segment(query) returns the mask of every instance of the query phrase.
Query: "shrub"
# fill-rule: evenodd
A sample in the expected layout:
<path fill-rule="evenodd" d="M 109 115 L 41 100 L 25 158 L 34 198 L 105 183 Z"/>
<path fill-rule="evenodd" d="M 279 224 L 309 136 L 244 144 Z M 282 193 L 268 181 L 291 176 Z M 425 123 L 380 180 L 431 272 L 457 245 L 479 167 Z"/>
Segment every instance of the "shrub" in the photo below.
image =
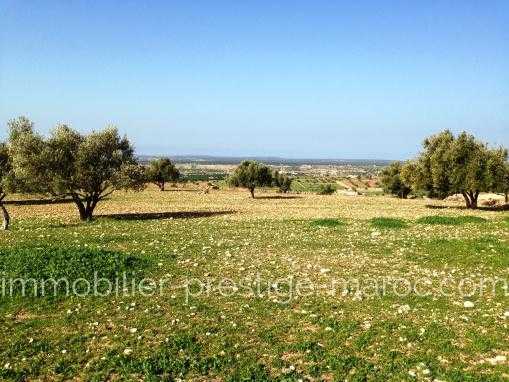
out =
<path fill-rule="evenodd" d="M 330 184 L 324 184 L 326 185 L 321 185 L 319 190 L 317 194 L 320 195 L 330 195 L 335 193 L 336 189 Z"/>

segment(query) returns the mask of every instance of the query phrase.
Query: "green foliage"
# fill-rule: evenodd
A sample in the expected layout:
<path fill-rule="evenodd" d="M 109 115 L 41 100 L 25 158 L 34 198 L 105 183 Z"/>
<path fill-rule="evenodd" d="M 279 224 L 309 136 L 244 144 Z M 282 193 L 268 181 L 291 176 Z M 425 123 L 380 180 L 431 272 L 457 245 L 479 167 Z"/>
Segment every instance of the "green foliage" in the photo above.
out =
<path fill-rule="evenodd" d="M 28 247 L 24 246 L 0 250 L 0 273 L 4 280 L 17 280 L 16 282 L 11 282 L 6 289 L 9 293 L 12 284 L 13 295 L 22 292 L 23 285 L 19 280 L 25 280 L 24 288 L 27 295 L 42 295 L 42 287 L 41 282 L 45 282 L 45 295 L 52 295 L 55 285 L 57 294 L 66 293 L 67 285 L 71 291 L 72 283 L 79 279 L 87 280 L 92 286 L 95 278 L 113 281 L 117 278 L 122 281 L 124 271 L 128 281 L 133 275 L 142 276 L 143 269 L 147 266 L 146 262 L 136 257 L 117 252 L 97 249 L 46 246 L 42 247 Z M 75 283 L 81 293 L 85 286 L 81 281 Z M 53 283 L 49 280 L 63 280 L 67 280 L 68 284 L 64 282 Z M 34 282 L 39 283 L 37 288 L 34 288 Z M 104 282 L 97 287 L 105 287 Z"/>
<path fill-rule="evenodd" d="M 159 158 L 151 161 L 147 167 L 146 172 L 147 180 L 155 184 L 159 187 L 161 191 L 164 191 L 165 185 L 166 182 L 175 181 L 179 179 L 180 175 L 179 171 L 171 161 L 169 158 Z"/>
<path fill-rule="evenodd" d="M 400 219 L 392 218 L 378 217 L 370 220 L 372 226 L 378 228 L 395 229 L 399 229 L 407 227 L 407 224 L 404 220 Z"/>
<path fill-rule="evenodd" d="M 506 183 L 507 150 L 501 148 L 491 149 L 484 143 L 477 140 L 471 135 L 464 132 L 455 137 L 450 131 L 447 130 L 424 140 L 424 150 L 417 159 L 409 164 L 403 175 L 403 179 L 411 183 L 414 189 L 422 189 L 427 191 L 430 197 L 437 197 L 442 198 L 449 195 L 459 193 L 464 196 L 467 208 L 477 208 L 477 201 L 480 192 L 498 191 L 504 188 Z"/>
<path fill-rule="evenodd" d="M 398 161 L 391 164 L 391 165 L 383 170 L 381 176 L 381 182 L 384 192 L 392 194 L 397 196 L 401 198 L 407 198 L 407 197 L 411 190 L 410 186 L 402 179 L 401 173 L 403 165 Z"/>
<path fill-rule="evenodd" d="M 278 188 L 279 192 L 286 193 L 290 191 L 293 179 L 286 175 L 282 174 L 281 174 L 277 171 L 275 171 L 273 177 L 273 185 Z"/>
<path fill-rule="evenodd" d="M 329 184 L 324 184 L 326 185 L 321 185 L 317 193 L 319 195 L 331 195 L 335 193 L 336 192 L 336 188 L 333 185 Z"/>
<path fill-rule="evenodd" d="M 250 192 L 252 197 L 254 198 L 254 191 L 256 187 L 272 186 L 273 177 L 269 167 L 254 161 L 243 161 L 235 170 L 233 174 L 228 179 L 228 184 L 233 187 L 242 187 L 247 188 Z"/>
<path fill-rule="evenodd" d="M 132 146 L 126 137 L 121 138 L 116 128 L 109 127 L 101 131 L 83 135 L 65 125 L 58 125 L 47 139 L 33 132 L 32 125 L 25 122 L 20 127 L 16 124 L 10 124 L 10 146 L 13 168 L 19 188 L 25 192 L 36 192 L 45 193 L 55 196 L 70 196 L 77 206 L 82 220 L 91 219 L 97 203 L 117 189 L 142 189 L 144 185 L 144 170 L 137 164 Z"/>
<path fill-rule="evenodd" d="M 10 120 L 7 124 L 9 141 L 17 140 L 16 139 L 25 134 L 31 134 L 33 131 L 33 122 L 26 117 L 22 116 Z"/>
<path fill-rule="evenodd" d="M 461 225 L 470 223 L 477 224 L 486 222 L 486 219 L 480 217 L 474 216 L 426 216 L 418 219 L 417 222 L 421 224 L 436 225 Z"/>

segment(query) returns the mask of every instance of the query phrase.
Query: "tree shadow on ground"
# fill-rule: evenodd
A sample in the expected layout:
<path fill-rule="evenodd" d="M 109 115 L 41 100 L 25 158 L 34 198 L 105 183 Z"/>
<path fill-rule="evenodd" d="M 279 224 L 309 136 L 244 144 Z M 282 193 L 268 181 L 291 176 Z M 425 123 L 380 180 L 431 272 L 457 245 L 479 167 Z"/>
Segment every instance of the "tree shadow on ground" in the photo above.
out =
<path fill-rule="evenodd" d="M 478 206 L 477 210 L 482 211 L 508 211 L 509 209 L 509 204 L 501 204 L 503 205 L 487 206 Z M 435 205 L 427 205 L 424 207 L 431 209 L 446 209 L 463 210 L 467 210 L 466 206 L 455 206 Z"/>
<path fill-rule="evenodd" d="M 208 217 L 226 215 L 235 213 L 237 211 L 183 211 L 179 212 L 165 212 L 131 213 L 109 214 L 105 214 L 97 215 L 97 218 L 107 218 L 117 220 L 149 220 L 172 219 L 188 219 Z"/>
<path fill-rule="evenodd" d="M 5 206 L 6 205 L 13 205 L 17 206 L 28 205 L 41 205 L 62 204 L 66 204 L 73 203 L 73 199 L 27 199 L 25 200 L 10 200 L 4 201 Z"/>
<path fill-rule="evenodd" d="M 298 199 L 302 198 L 302 196 L 288 195 L 290 196 L 276 195 L 272 195 L 268 196 L 255 196 L 255 199 L 262 199 L 260 200 L 267 199 Z"/>

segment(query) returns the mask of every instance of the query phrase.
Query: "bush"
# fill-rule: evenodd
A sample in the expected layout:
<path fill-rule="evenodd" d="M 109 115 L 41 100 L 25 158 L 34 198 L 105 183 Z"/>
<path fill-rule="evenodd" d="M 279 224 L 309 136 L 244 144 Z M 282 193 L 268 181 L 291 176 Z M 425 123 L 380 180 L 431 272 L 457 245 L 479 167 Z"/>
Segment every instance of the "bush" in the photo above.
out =
<path fill-rule="evenodd" d="M 336 189 L 330 184 L 324 184 L 326 185 L 321 185 L 319 191 L 318 190 L 318 195 L 330 195 L 335 193 Z"/>
<path fill-rule="evenodd" d="M 80 248 L 41 247 L 35 248 L 18 248 L 0 250 L 0 274 L 7 284 L 5 293 L 9 293 L 12 285 L 13 295 L 21 293 L 23 288 L 20 279 L 25 281 L 25 294 L 41 296 L 43 287 L 42 282 L 45 281 L 45 295 L 53 294 L 54 284 L 49 280 L 56 280 L 65 279 L 71 288 L 73 282 L 79 279 L 85 279 L 93 286 L 94 278 L 105 279 L 113 282 L 117 277 L 121 286 L 123 275 L 129 280 L 136 274 L 136 278 L 141 278 L 143 271 L 148 264 L 145 260 L 118 252 L 104 250 Z M 56 294 L 62 294 L 66 292 L 66 283 L 57 283 Z M 75 283 L 79 293 L 84 292 L 86 283 L 80 281 Z M 104 288 L 106 283 L 98 283 L 100 287 Z M 34 283 L 38 283 L 38 287 L 34 289 Z M 9 281 L 18 279 L 17 283 Z"/>

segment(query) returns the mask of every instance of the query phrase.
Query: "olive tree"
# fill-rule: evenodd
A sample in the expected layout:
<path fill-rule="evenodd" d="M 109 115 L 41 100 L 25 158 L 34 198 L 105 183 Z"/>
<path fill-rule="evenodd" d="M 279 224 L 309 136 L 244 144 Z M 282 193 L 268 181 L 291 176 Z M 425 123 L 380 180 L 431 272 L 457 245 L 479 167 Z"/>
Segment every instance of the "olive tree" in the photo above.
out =
<path fill-rule="evenodd" d="M 288 193 L 286 192 L 290 191 L 293 180 L 292 178 L 284 174 L 282 174 L 277 171 L 275 171 L 273 177 L 273 185 L 278 188 L 279 192 L 284 193 Z"/>
<path fill-rule="evenodd" d="M 506 163 L 504 167 L 498 169 L 502 172 L 499 175 L 502 180 L 496 190 L 498 192 L 504 194 L 505 199 L 504 199 L 506 204 L 509 203 L 509 163 Z"/>
<path fill-rule="evenodd" d="M 410 182 L 414 189 L 421 189 L 428 192 L 429 196 L 442 198 L 454 194 L 462 194 L 467 208 L 477 209 L 479 193 L 499 190 L 504 181 L 505 168 L 507 164 L 507 150 L 500 148 L 494 149 L 490 148 L 484 143 L 479 141 L 473 136 L 464 132 L 455 137 L 450 131 L 446 130 L 425 140 L 422 153 L 403 170 L 403 179 Z"/>
<path fill-rule="evenodd" d="M 2 212 L 2 230 L 8 230 L 10 222 L 10 215 L 4 203 L 4 200 L 8 193 L 17 191 L 17 183 L 14 174 L 12 163 L 12 156 L 9 142 L 0 142 L 0 209 Z M 12 137 L 16 137 L 19 134 L 31 131 L 33 124 L 27 117 L 20 117 L 19 118 L 10 120 L 7 125 Z"/>
<path fill-rule="evenodd" d="M 45 193 L 55 197 L 70 197 L 76 205 L 81 220 L 92 220 L 94 210 L 99 202 L 116 190 L 126 189 L 141 190 L 144 186 L 144 172 L 135 159 L 133 147 L 126 137 L 120 137 L 116 128 L 108 127 L 101 131 L 83 135 L 66 125 L 58 125 L 47 138 L 35 132 L 31 126 L 14 122 L 10 124 L 9 144 L 12 155 L 12 166 L 19 187 L 26 192 Z"/>
<path fill-rule="evenodd" d="M 169 181 L 174 181 L 178 179 L 180 175 L 179 171 L 171 161 L 169 158 L 161 158 L 150 161 L 150 162 L 146 170 L 146 175 L 148 181 L 157 185 L 161 191 L 165 191 L 165 183 Z"/>
<path fill-rule="evenodd" d="M 406 199 L 408 195 L 411 191 L 411 187 L 404 181 L 401 175 L 402 170 L 403 166 L 401 162 L 397 161 L 392 163 L 382 171 L 380 180 L 383 188 L 384 192 L 392 194 L 397 196 L 400 198 Z"/>
<path fill-rule="evenodd" d="M 228 179 L 228 183 L 230 186 L 247 188 L 250 192 L 252 198 L 254 198 L 254 191 L 256 187 L 272 186 L 272 173 L 269 167 L 255 161 L 246 160 L 239 165 Z"/>
<path fill-rule="evenodd" d="M 2 212 L 2 220 L 3 218 L 2 229 L 6 230 L 9 228 L 10 216 L 4 204 L 4 200 L 11 185 L 12 175 L 12 167 L 8 147 L 3 141 L 0 145 L 0 208 Z"/>

